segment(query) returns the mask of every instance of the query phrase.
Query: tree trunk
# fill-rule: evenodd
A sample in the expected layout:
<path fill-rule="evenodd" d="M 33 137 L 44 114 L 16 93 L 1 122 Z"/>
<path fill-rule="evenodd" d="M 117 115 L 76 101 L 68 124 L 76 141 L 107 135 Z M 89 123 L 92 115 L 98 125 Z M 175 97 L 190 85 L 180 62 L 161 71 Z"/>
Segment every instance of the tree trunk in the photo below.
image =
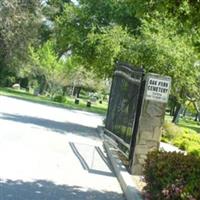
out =
<path fill-rule="evenodd" d="M 71 96 L 75 96 L 75 90 L 76 86 L 75 88 L 75 82 L 73 82 L 72 90 L 71 95 Z"/>
<path fill-rule="evenodd" d="M 170 116 L 174 116 L 175 112 L 175 106 L 173 106 L 170 111 Z"/>
<path fill-rule="evenodd" d="M 200 112 L 197 112 L 195 117 L 195 121 L 196 121 L 200 122 Z"/>
<path fill-rule="evenodd" d="M 200 123 L 200 109 L 197 103 L 198 102 L 193 102 L 193 104 L 197 112 L 195 119 L 195 121 L 199 121 Z"/>
<path fill-rule="evenodd" d="M 28 84 L 29 82 L 28 77 L 24 77 L 26 78 L 20 78 L 19 83 L 20 81 L 20 86 L 23 88 L 28 88 Z"/>
<path fill-rule="evenodd" d="M 183 117 L 185 117 L 187 113 L 187 108 L 184 108 L 183 113 Z"/>
<path fill-rule="evenodd" d="M 62 89 L 62 95 L 65 96 L 67 95 L 67 86 L 63 86 Z"/>
<path fill-rule="evenodd" d="M 47 88 L 47 82 L 45 77 L 43 75 L 41 78 L 40 76 L 40 80 L 39 93 L 41 94 L 45 93 L 44 92 Z"/>
<path fill-rule="evenodd" d="M 181 104 L 179 103 L 177 103 L 177 104 L 174 116 L 172 122 L 176 124 L 178 123 L 180 118 L 180 114 L 182 113 L 183 109 Z"/>
<path fill-rule="evenodd" d="M 78 98 L 79 98 L 81 89 L 83 89 L 81 87 L 77 87 L 73 86 L 72 92 L 72 96 L 74 96 Z"/>
<path fill-rule="evenodd" d="M 81 87 L 77 87 L 76 90 L 76 97 L 79 98 L 80 96 L 80 92 L 82 88 Z"/>

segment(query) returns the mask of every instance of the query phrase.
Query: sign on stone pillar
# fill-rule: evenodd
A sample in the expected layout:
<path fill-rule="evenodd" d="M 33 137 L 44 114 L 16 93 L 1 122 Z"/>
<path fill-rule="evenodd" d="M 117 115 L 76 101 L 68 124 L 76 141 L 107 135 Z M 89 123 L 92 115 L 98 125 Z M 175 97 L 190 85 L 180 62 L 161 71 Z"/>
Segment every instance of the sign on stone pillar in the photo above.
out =
<path fill-rule="evenodd" d="M 147 74 L 145 78 L 145 87 L 144 96 L 142 104 L 141 113 L 139 120 L 138 129 L 133 155 L 132 164 L 131 170 L 132 174 L 139 175 L 143 175 L 143 167 L 148 152 L 159 148 L 159 146 L 161 135 L 161 128 L 163 124 L 166 106 L 168 99 L 171 83 L 171 78 L 167 76 L 162 76 L 155 74 Z"/>
<path fill-rule="evenodd" d="M 168 99 L 170 86 L 171 82 L 171 79 L 168 77 L 159 77 L 161 76 L 151 74 L 151 75 L 148 76 L 146 82 L 146 92 L 144 98 L 147 100 L 155 101 L 165 103 L 167 103 Z"/>

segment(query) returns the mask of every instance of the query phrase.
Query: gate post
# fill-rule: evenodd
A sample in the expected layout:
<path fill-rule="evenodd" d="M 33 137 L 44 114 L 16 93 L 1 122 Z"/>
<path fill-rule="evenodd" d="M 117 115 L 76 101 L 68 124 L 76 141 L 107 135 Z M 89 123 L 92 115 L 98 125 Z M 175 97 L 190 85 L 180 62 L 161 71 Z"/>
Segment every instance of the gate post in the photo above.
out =
<path fill-rule="evenodd" d="M 161 135 L 161 128 L 164 122 L 165 108 L 168 100 L 169 92 L 171 84 L 171 78 L 167 76 L 161 76 L 156 74 L 152 74 L 148 73 L 145 78 L 145 87 L 144 96 L 141 109 L 141 114 L 139 119 L 138 128 L 135 141 L 135 146 L 131 147 L 133 150 L 131 168 L 131 173 L 135 175 L 143 175 L 143 168 L 147 154 L 148 152 L 159 148 L 159 146 Z"/>

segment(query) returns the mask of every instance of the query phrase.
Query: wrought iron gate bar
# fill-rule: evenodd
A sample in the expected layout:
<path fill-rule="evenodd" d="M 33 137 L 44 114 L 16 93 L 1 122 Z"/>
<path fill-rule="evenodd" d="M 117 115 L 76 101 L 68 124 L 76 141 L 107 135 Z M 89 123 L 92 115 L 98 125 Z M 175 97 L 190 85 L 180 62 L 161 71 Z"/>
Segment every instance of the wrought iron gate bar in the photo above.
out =
<path fill-rule="evenodd" d="M 119 137 L 110 131 L 106 129 L 105 128 L 105 132 L 107 132 L 109 134 L 115 139 L 126 147 L 127 147 L 128 150 L 130 148 L 130 144 L 129 144 L 125 142 L 123 141 L 125 140 L 123 140 Z"/>
<path fill-rule="evenodd" d="M 117 63 L 116 69 L 114 73 L 113 78 L 110 95 L 105 128 L 105 134 L 113 141 L 118 144 L 118 149 L 128 156 L 132 153 L 133 145 L 134 147 L 135 134 L 137 134 L 137 127 L 139 111 L 140 105 L 142 101 L 141 96 L 142 92 L 141 91 L 141 86 L 144 74 L 144 70 L 140 68 L 135 68 L 127 64 L 121 63 Z"/>
<path fill-rule="evenodd" d="M 128 81 L 133 82 L 139 84 L 141 83 L 141 80 L 139 79 L 133 78 L 129 76 L 125 73 L 120 71 L 115 71 L 114 74 L 115 75 L 121 76 L 127 80 Z"/>
<path fill-rule="evenodd" d="M 117 143 L 113 140 L 111 140 L 109 136 L 105 135 L 104 134 L 104 139 L 106 139 L 112 147 L 117 148 L 119 152 L 123 154 L 127 159 L 129 159 L 129 155 L 127 154 L 119 148 Z"/>
<path fill-rule="evenodd" d="M 119 69 L 123 71 L 125 70 L 130 73 L 132 73 L 134 71 L 136 73 L 143 73 L 144 71 L 144 69 L 143 68 L 135 67 L 132 66 L 126 63 L 124 63 L 118 62 L 116 66 L 116 69 Z"/>

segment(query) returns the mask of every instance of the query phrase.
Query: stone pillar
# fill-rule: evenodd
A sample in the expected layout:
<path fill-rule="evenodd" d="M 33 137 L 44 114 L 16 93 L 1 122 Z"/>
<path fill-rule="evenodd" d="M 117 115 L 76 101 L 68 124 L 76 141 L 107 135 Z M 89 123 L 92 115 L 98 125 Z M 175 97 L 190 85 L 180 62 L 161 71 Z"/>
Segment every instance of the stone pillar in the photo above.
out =
<path fill-rule="evenodd" d="M 133 153 L 133 160 L 132 164 L 131 169 L 132 174 L 137 175 L 143 175 L 143 167 L 148 152 L 159 148 L 159 146 L 161 135 L 161 128 L 164 121 L 165 109 L 168 99 L 169 92 L 171 83 L 171 77 L 165 77 L 155 74 L 147 74 L 145 78 L 145 87 L 144 96 L 142 104 L 141 113 L 139 120 L 137 136 L 136 135 L 135 147 Z"/>

